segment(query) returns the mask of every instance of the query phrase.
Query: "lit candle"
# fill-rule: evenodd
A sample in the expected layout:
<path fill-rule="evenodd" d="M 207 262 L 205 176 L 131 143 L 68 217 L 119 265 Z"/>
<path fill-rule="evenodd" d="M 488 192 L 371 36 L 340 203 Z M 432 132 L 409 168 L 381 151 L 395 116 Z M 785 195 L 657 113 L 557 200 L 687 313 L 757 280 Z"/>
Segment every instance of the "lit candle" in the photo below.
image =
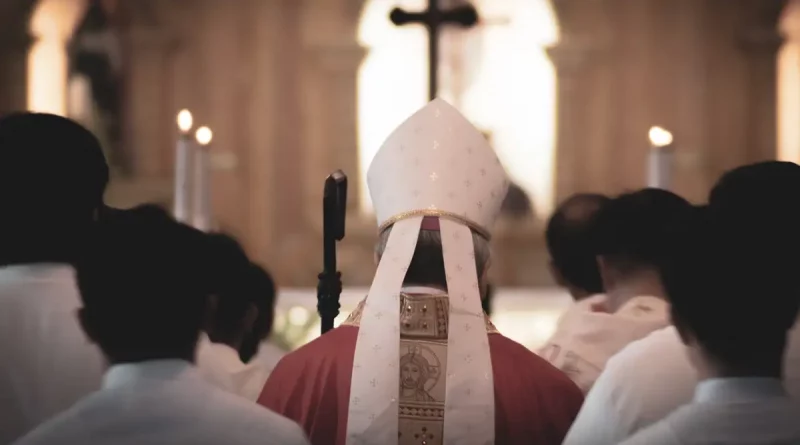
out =
<path fill-rule="evenodd" d="M 200 230 L 209 231 L 212 225 L 211 216 L 211 209 L 209 155 L 209 147 L 213 137 L 212 131 L 207 127 L 201 127 L 195 132 L 195 137 L 199 147 L 194 158 L 194 196 L 192 226 Z"/>
<path fill-rule="evenodd" d="M 190 214 L 191 179 L 192 145 L 190 134 L 193 124 L 193 119 L 192 115 L 189 111 L 184 109 L 177 114 L 177 123 L 179 130 L 179 137 L 177 142 L 175 164 L 174 191 L 174 216 L 178 221 L 187 222 Z"/>
<path fill-rule="evenodd" d="M 671 133 L 663 128 L 655 126 L 649 130 L 649 137 L 651 146 L 648 158 L 648 187 L 669 190 L 671 186 L 671 181 L 672 165 L 674 153 L 673 146 L 673 137 Z"/>

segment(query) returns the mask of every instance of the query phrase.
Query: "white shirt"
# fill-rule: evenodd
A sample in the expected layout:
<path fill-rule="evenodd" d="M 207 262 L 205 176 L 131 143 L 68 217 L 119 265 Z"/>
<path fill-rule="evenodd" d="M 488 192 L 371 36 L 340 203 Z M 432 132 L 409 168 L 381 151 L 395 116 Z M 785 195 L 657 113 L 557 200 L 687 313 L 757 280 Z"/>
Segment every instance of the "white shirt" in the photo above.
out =
<path fill-rule="evenodd" d="M 697 373 L 689 361 L 685 347 L 682 343 L 675 328 L 671 325 L 629 345 L 608 361 L 605 369 L 589 393 L 578 416 L 564 441 L 564 445 L 616 445 L 639 430 L 662 419 L 679 407 L 690 402 L 698 382 Z M 791 397 L 800 401 L 800 329 L 795 328 L 790 334 L 784 365 L 784 384 Z"/>
<path fill-rule="evenodd" d="M 218 387 L 232 393 L 253 401 L 257 400 L 269 375 L 268 371 L 263 368 L 260 364 L 253 361 L 247 364 L 242 362 L 237 351 L 228 345 L 211 342 L 204 333 L 199 342 L 196 356 L 197 364 L 201 374 L 208 381 Z"/>
<path fill-rule="evenodd" d="M 0 444 L 7 444 L 20 437 L 42 422 L 67 408 L 84 396 L 100 387 L 104 368 L 102 356 L 97 348 L 90 344 L 79 325 L 76 312 L 81 305 L 72 267 L 64 265 L 43 264 L 9 266 L 0 268 L 0 358 Z"/>
<path fill-rule="evenodd" d="M 800 441 L 800 405 L 790 399 L 787 395 L 780 380 L 763 378 L 708 379 L 698 384 L 693 402 L 678 409 L 664 419 L 642 430 L 627 440 L 621 445 L 765 445 L 797 445 Z"/>
<path fill-rule="evenodd" d="M 540 351 L 539 355 L 564 372 L 586 393 L 590 390 L 604 368 L 608 359 L 623 349 L 626 345 L 670 324 L 668 303 L 659 298 L 648 296 L 641 296 L 630 299 L 615 313 L 592 311 L 592 305 L 602 303 L 607 299 L 604 295 L 596 295 L 573 305 L 560 319 L 555 333 Z"/>
<path fill-rule="evenodd" d="M 308 441 L 300 427 L 291 421 L 265 408 L 219 389 L 207 383 L 189 362 L 177 360 L 158 360 L 131 364 L 117 365 L 110 368 L 105 377 L 102 389 L 90 395 L 65 412 L 47 422 L 19 441 L 16 445 L 271 445 L 307 445 Z"/>
<path fill-rule="evenodd" d="M 251 359 L 251 363 L 257 363 L 270 374 L 277 365 L 280 360 L 285 356 L 287 352 L 268 339 L 267 341 L 262 342 L 256 355 Z"/>

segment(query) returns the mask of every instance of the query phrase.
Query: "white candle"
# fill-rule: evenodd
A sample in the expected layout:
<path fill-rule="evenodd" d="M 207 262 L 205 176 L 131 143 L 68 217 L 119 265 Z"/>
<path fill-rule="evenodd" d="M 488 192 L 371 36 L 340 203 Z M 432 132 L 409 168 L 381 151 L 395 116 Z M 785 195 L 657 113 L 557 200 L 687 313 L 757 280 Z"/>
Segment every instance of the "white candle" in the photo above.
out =
<path fill-rule="evenodd" d="M 199 146 L 194 158 L 194 197 L 192 225 L 199 230 L 208 231 L 212 228 L 210 176 L 209 159 L 209 150 L 213 135 L 212 131 L 207 127 L 201 127 L 196 132 L 195 137 Z"/>
<path fill-rule="evenodd" d="M 651 146 L 648 158 L 648 187 L 669 190 L 671 187 L 671 181 L 673 157 L 673 137 L 670 132 L 658 126 L 650 128 L 649 137 Z"/>
<path fill-rule="evenodd" d="M 175 163 L 174 192 L 174 217 L 181 222 L 188 222 L 190 216 L 191 194 L 192 189 L 191 178 L 192 148 L 193 142 L 190 137 L 190 132 L 193 125 L 193 118 L 191 113 L 187 110 L 182 110 L 177 117 L 177 123 L 180 133 L 177 143 Z"/>

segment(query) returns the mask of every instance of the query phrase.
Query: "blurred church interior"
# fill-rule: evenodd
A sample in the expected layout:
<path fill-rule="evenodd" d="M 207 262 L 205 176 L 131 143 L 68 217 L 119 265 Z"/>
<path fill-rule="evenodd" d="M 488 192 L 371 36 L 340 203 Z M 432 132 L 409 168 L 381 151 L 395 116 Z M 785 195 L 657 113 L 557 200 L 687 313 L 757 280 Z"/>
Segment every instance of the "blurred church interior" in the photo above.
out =
<path fill-rule="evenodd" d="M 276 336 L 290 348 L 318 334 L 314 288 L 322 260 L 322 184 L 329 172 L 341 168 L 351 177 L 346 239 L 338 247 L 345 288 L 341 320 L 365 294 L 373 273 L 373 244 L 377 236 L 365 182 L 365 170 L 388 132 L 427 101 L 427 34 L 424 26 L 395 26 L 388 18 L 393 7 L 424 11 L 427 0 L 1 0 L 0 5 L 0 113 L 24 108 L 70 116 L 92 129 L 102 141 L 114 174 L 107 201 L 122 208 L 146 201 L 172 206 L 177 111 L 189 108 L 198 124 L 213 128 L 211 151 L 213 216 L 217 228 L 237 236 L 256 259 L 270 270 L 281 288 Z M 478 12 L 478 24 L 468 29 L 445 27 L 440 37 L 439 92 L 486 133 L 516 186 L 515 206 L 496 228 L 491 279 L 496 288 L 492 316 L 501 331 L 532 348 L 547 338 L 569 297 L 554 287 L 548 272 L 542 229 L 556 202 L 578 191 L 613 193 L 645 186 L 648 128 L 658 125 L 674 135 L 674 191 L 699 202 L 721 172 L 739 164 L 773 158 L 800 161 L 800 0 L 470 0 Z M 440 0 L 441 7 L 459 6 L 465 0 Z"/>

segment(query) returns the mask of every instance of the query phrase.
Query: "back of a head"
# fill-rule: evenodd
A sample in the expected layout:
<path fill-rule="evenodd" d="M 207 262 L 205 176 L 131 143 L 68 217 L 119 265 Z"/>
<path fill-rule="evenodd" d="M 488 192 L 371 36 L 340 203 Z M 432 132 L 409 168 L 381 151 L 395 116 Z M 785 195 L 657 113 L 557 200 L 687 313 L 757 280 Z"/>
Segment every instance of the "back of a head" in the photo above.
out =
<path fill-rule="evenodd" d="M 780 241 L 768 235 L 770 223 L 762 220 L 760 230 L 754 225 L 729 216 L 733 208 L 719 209 L 710 205 L 696 210 L 691 227 L 674 246 L 675 255 L 662 267 L 662 278 L 672 309 L 676 324 L 689 329 L 706 351 L 729 365 L 752 365 L 758 355 L 775 352 L 775 348 L 782 347 L 786 333 L 795 322 L 800 304 L 800 283 L 794 277 L 798 264 L 798 244 L 794 241 L 791 251 L 784 251 Z M 789 262 L 795 266 L 793 270 L 786 268 L 783 262 Z"/>
<path fill-rule="evenodd" d="M 83 313 L 91 335 L 112 362 L 128 362 L 159 358 L 173 358 L 179 354 L 193 351 L 201 327 L 208 284 L 204 282 L 208 265 L 204 263 L 206 245 L 203 233 L 175 221 L 166 213 L 152 205 L 114 213 L 98 225 L 91 244 L 77 264 L 77 279 L 84 306 Z"/>
<path fill-rule="evenodd" d="M 253 301 L 251 295 L 251 263 L 244 249 L 236 239 L 226 234 L 216 233 L 207 235 L 209 244 L 208 261 L 212 265 L 209 278 L 211 286 L 209 292 L 216 297 L 215 311 L 211 320 L 212 326 L 208 326 L 210 333 L 214 336 L 226 337 L 232 335 L 238 330 L 247 309 Z"/>
<path fill-rule="evenodd" d="M 603 293 L 603 285 L 598 268 L 592 239 L 595 219 L 601 207 L 611 200 L 607 196 L 596 194 L 576 194 L 564 201 L 556 210 L 549 221 L 546 230 L 546 239 L 548 250 L 554 266 L 565 280 L 571 285 L 583 290 L 590 294 Z"/>
<path fill-rule="evenodd" d="M 602 257 L 606 262 L 624 273 L 631 272 L 643 267 L 659 267 L 672 252 L 672 247 L 693 209 L 692 205 L 680 196 L 665 190 L 649 188 L 621 195 L 608 202 L 598 213 L 595 223 L 595 232 L 593 236 L 597 255 Z"/>
<path fill-rule="evenodd" d="M 95 211 L 102 203 L 103 194 L 109 179 L 109 171 L 100 144 L 91 132 L 75 122 L 63 117 L 48 114 L 32 113 L 16 113 L 0 118 L 0 202 L 5 210 L 1 225 L 8 230 L 40 229 L 45 227 L 81 224 L 92 220 Z"/>

